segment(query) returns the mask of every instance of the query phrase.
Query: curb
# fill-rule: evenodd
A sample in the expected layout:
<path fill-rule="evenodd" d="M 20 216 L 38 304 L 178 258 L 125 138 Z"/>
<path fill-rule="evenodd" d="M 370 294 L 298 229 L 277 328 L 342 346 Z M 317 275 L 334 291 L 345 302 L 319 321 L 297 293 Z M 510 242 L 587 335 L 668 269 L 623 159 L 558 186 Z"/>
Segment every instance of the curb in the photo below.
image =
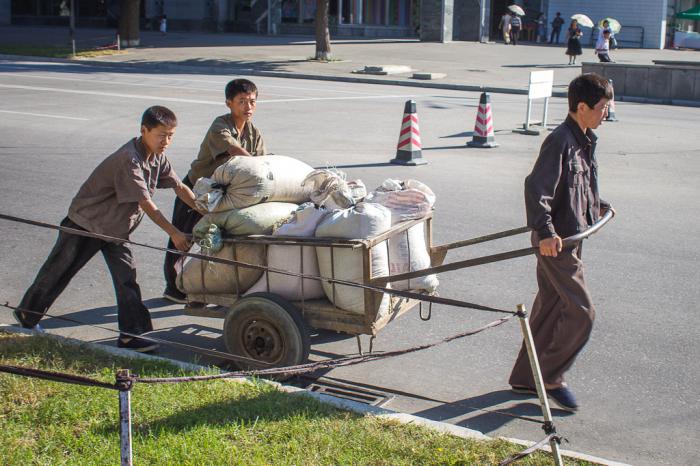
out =
<path fill-rule="evenodd" d="M 327 75 L 286 72 L 264 71 L 254 69 L 223 65 L 215 66 L 200 66 L 180 65 L 168 62 L 146 63 L 118 62 L 106 62 L 98 60 L 82 60 L 0 54 L 0 60 L 31 61 L 38 61 L 84 65 L 108 68 L 125 69 L 142 69 L 168 71 L 179 71 L 190 72 L 194 74 L 229 74 L 233 73 L 243 75 L 295 79 L 388 85 L 474 92 L 484 92 L 506 94 L 528 95 L 528 89 L 523 89 L 472 85 L 465 85 L 419 81 L 407 81 L 395 79 L 382 79 L 366 77 Z M 567 97 L 567 92 L 555 90 L 551 93 L 553 97 Z"/>
<path fill-rule="evenodd" d="M 405 424 L 417 425 L 434 431 L 467 439 L 487 441 L 499 439 L 527 447 L 534 445 L 536 442 L 504 437 L 491 437 L 472 429 L 390 410 L 385 408 L 376 407 L 353 401 L 322 394 L 264 379 L 258 379 L 275 386 L 281 391 L 294 395 L 308 396 L 322 403 L 330 405 L 339 409 L 372 416 Z M 70 338 L 44 332 L 43 336 L 76 345 L 84 345 L 118 356 L 139 359 L 157 360 L 171 364 L 184 369 L 197 371 L 210 370 L 221 371 L 217 368 L 208 367 L 157 356 L 135 352 L 130 350 Z M 630 465 L 578 452 L 560 449 L 561 455 L 607 466 L 630 466 Z M 0 331 L 28 335 L 37 335 L 31 330 L 7 324 L 0 324 Z M 252 381 L 250 377 L 223 379 L 239 383 Z M 551 451 L 547 445 L 542 450 Z"/>

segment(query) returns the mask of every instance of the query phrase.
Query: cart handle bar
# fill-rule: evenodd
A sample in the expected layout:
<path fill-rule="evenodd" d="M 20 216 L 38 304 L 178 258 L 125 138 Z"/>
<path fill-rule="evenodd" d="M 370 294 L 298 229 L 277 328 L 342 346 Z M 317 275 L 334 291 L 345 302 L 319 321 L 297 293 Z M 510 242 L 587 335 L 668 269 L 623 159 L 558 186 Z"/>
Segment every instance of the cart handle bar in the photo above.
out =
<path fill-rule="evenodd" d="M 379 277 L 370 280 L 371 285 L 384 286 L 389 283 L 421 277 L 428 275 L 486 264 L 534 254 L 540 248 L 534 247 L 531 247 L 522 249 L 460 261 L 395 275 Z M 575 235 L 565 238 L 562 242 L 564 247 L 571 246 L 582 241 L 597 232 L 614 217 L 615 213 L 611 207 L 605 213 L 596 223 L 586 230 Z M 507 236 L 528 231 L 529 229 L 519 228 L 502 233 L 510 233 Z M 491 237 L 505 237 L 496 233 Z M 484 237 L 474 239 L 479 241 Z"/>

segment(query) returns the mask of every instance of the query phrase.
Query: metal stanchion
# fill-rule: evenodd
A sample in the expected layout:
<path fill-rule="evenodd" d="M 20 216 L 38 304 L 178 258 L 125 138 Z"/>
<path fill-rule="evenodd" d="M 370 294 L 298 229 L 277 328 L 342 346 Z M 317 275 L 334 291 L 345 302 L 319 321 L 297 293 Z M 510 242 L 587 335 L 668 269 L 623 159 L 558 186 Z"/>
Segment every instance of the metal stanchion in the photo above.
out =
<path fill-rule="evenodd" d="M 548 435 L 556 432 L 553 422 L 538 359 L 526 309 L 523 304 L 519 304 L 517 308 L 524 340 L 533 374 L 537 392 L 540 402 L 545 423 L 543 428 Z M 562 466 L 563 463 L 559 449 L 558 439 L 553 437 L 549 442 L 554 460 L 555 466 Z"/>
<path fill-rule="evenodd" d="M 120 444 L 121 466 L 132 466 L 131 418 L 130 399 L 131 382 L 128 368 L 117 371 L 116 379 L 119 390 L 120 429 Z"/>

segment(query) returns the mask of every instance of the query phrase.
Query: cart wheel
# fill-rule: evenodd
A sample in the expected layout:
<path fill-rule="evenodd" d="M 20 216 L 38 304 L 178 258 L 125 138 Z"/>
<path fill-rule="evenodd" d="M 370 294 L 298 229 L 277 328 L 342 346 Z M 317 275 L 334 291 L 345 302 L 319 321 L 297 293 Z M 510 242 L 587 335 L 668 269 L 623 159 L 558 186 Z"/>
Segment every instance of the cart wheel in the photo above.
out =
<path fill-rule="evenodd" d="M 230 353 L 263 362 L 259 365 L 252 361 L 236 361 L 236 365 L 245 370 L 250 370 L 297 365 L 306 361 L 309 355 L 310 343 L 307 327 L 300 313 L 295 306 L 277 295 L 262 292 L 251 294 L 239 300 L 231 307 L 225 319 L 223 329 L 225 345 Z"/>

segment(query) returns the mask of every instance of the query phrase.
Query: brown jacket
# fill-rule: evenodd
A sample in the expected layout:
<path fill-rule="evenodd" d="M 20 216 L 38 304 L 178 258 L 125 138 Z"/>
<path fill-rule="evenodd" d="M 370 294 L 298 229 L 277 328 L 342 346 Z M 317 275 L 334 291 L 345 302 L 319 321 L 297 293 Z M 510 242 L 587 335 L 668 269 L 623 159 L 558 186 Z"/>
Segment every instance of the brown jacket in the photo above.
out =
<path fill-rule="evenodd" d="M 610 204 L 600 199 L 598 189 L 597 161 L 595 155 L 597 137 L 590 129 L 584 134 L 574 119 L 570 116 L 562 123 L 543 142 L 538 158 L 530 174 L 525 180 L 525 197 L 527 224 L 543 239 L 557 235 L 564 238 L 585 230 L 599 219 L 601 208 L 608 208 Z"/>
<path fill-rule="evenodd" d="M 265 155 L 266 150 L 262 135 L 258 128 L 249 121 L 245 125 L 242 133 L 238 134 L 231 114 L 226 114 L 216 118 L 210 127 L 201 144 L 197 159 L 192 162 L 188 177 L 193 186 L 200 177 L 211 177 L 216 168 L 225 163 L 230 157 L 227 152 L 230 147 L 242 147 L 254 156 Z"/>

